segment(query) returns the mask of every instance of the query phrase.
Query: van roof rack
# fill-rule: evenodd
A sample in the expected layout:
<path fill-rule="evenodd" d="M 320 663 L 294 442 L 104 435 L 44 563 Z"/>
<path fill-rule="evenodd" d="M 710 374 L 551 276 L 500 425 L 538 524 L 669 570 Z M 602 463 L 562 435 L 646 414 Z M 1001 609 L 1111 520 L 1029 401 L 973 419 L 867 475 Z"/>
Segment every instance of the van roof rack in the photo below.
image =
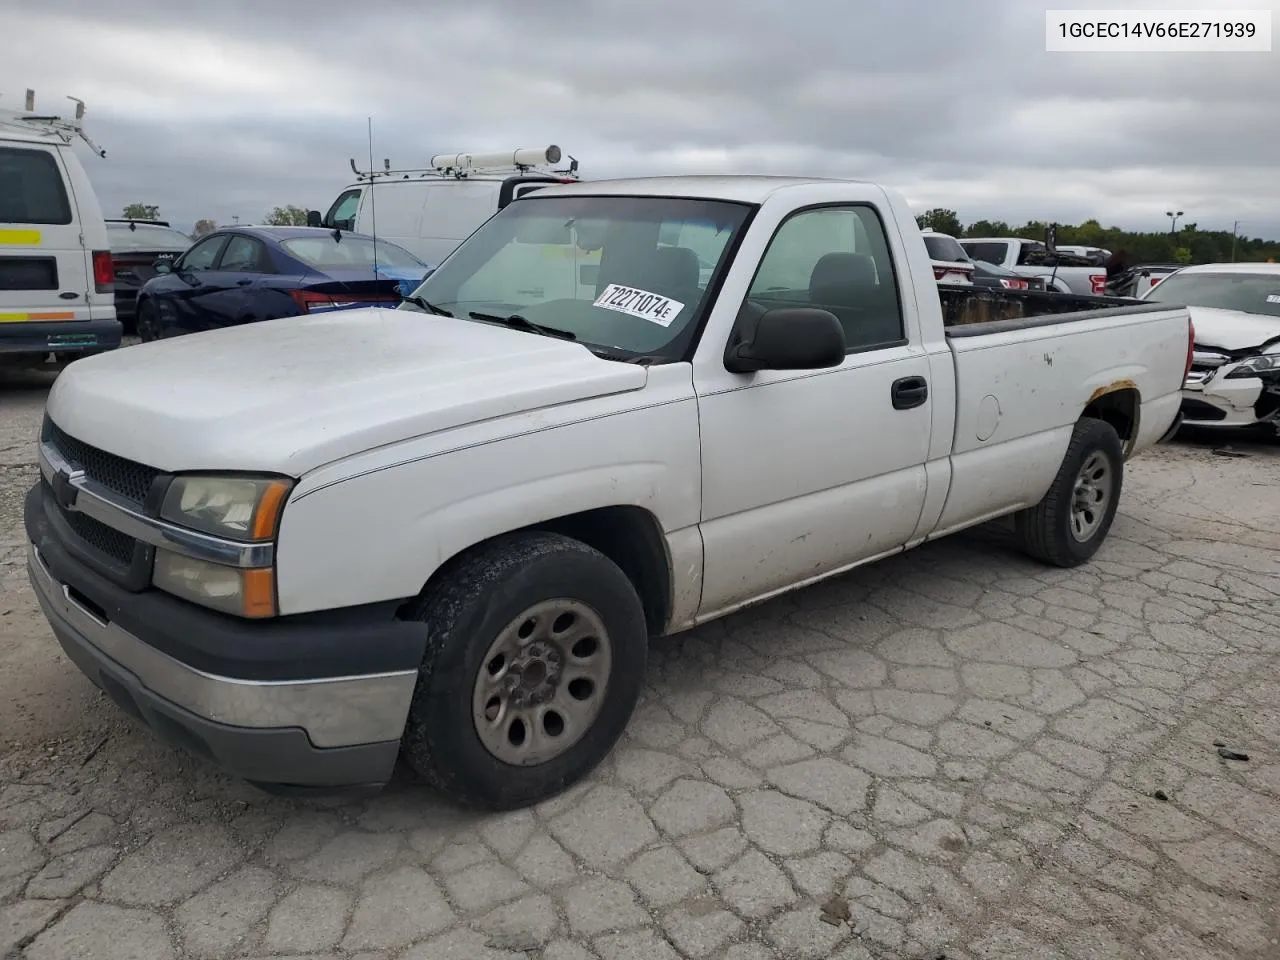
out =
<path fill-rule="evenodd" d="M 25 107 L 23 111 L 16 111 L 0 108 L 0 127 L 24 130 L 38 135 L 53 136 L 68 144 L 78 138 L 82 140 L 99 156 L 105 158 L 107 152 L 88 137 L 83 127 L 85 108 L 84 101 L 74 97 L 66 97 L 76 104 L 74 119 L 66 119 L 57 115 L 41 115 L 35 113 L 35 91 L 27 88 L 25 98 Z"/>
<path fill-rule="evenodd" d="M 358 181 L 372 182 L 376 179 L 413 179 L 417 178 L 464 179 L 473 176 L 508 176 L 532 173 L 543 173 L 568 179 L 578 179 L 578 161 L 569 155 L 569 166 L 564 169 L 550 169 L 565 156 L 557 145 L 552 145 L 546 148 L 518 149 L 513 151 L 469 154 L 464 153 L 434 155 L 425 168 L 392 169 L 390 159 L 384 159 L 384 170 L 361 171 L 353 157 L 350 161 L 350 166 Z"/>

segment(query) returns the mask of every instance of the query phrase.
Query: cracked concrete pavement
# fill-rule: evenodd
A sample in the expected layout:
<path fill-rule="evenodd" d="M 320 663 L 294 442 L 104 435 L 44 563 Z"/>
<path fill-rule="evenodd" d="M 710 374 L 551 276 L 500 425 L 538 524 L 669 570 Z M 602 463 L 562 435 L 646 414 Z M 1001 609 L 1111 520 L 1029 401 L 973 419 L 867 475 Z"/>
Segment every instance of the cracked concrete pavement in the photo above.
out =
<path fill-rule="evenodd" d="M 964 534 L 655 645 L 647 693 L 623 742 L 590 781 L 535 809 L 492 817 L 450 807 L 423 789 L 397 784 L 373 799 L 282 800 L 230 781 L 132 725 L 60 655 L 25 581 L 20 499 L 34 476 L 33 442 L 48 378 L 9 378 L 0 388 L 0 930 L 0 958 L 126 960 L 277 957 L 366 960 L 703 960 L 936 960 L 1276 960 L 1280 952 L 1280 444 L 1236 442 L 1247 458 L 1220 457 L 1206 440 L 1167 444 L 1131 463 L 1113 536 L 1093 564 L 1071 572 L 1043 568 L 1011 552 L 999 528 Z M 1247 761 L 1222 759 L 1215 744 L 1249 755 Z"/>

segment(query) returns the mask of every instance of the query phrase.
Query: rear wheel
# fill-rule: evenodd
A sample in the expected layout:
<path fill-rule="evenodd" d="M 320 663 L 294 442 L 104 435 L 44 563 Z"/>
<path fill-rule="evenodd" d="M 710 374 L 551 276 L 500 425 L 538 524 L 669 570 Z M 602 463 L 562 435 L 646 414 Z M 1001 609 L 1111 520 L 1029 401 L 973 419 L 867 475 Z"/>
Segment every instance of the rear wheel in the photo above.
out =
<path fill-rule="evenodd" d="M 426 781 L 470 806 L 511 810 L 540 802 L 584 777 L 611 751 L 632 714 L 642 686 L 647 656 L 648 634 L 642 604 L 633 585 L 619 567 L 598 551 L 570 538 L 545 532 L 500 537 L 458 560 L 424 595 L 410 614 L 428 625 L 428 643 L 409 714 L 401 750 L 409 766 Z"/>
<path fill-rule="evenodd" d="M 135 322 L 137 334 L 142 342 L 149 342 L 160 338 L 158 310 L 149 299 L 138 303 Z"/>
<path fill-rule="evenodd" d="M 1064 459 L 1050 489 L 1040 503 L 1015 515 L 1015 529 L 1021 548 L 1035 559 L 1061 567 L 1073 567 L 1090 560 L 1105 539 L 1113 522 L 1122 487 L 1123 473 L 1123 449 L 1119 436 L 1111 425 L 1098 419 L 1082 418 L 1076 425 Z"/>

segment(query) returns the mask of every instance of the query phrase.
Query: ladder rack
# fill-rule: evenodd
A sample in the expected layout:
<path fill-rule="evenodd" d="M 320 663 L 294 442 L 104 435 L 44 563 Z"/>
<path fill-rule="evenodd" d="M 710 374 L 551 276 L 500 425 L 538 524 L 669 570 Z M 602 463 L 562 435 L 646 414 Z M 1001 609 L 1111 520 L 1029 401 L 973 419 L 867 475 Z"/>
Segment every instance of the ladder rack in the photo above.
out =
<path fill-rule="evenodd" d="M 77 138 L 83 140 L 98 156 L 106 158 L 106 151 L 95 143 L 86 133 L 83 126 L 85 111 L 84 101 L 74 97 L 66 97 L 76 104 L 74 119 L 65 119 L 57 115 L 41 115 L 35 113 L 35 92 L 29 88 L 26 92 L 25 111 L 13 111 L 0 108 L 0 127 L 22 130 L 56 137 L 66 144 L 70 144 Z"/>
<path fill-rule="evenodd" d="M 544 149 L 529 149 L 506 152 L 479 154 L 445 154 L 433 156 L 428 167 L 418 168 L 392 169 L 390 159 L 384 159 L 384 169 L 361 171 L 353 157 L 349 163 L 359 182 L 372 182 L 377 179 L 465 179 L 471 176 L 516 176 L 532 172 L 567 178 L 577 179 L 578 161 L 570 156 L 570 163 L 567 169 L 549 169 L 561 161 L 562 153 L 559 147 L 553 145 Z"/>

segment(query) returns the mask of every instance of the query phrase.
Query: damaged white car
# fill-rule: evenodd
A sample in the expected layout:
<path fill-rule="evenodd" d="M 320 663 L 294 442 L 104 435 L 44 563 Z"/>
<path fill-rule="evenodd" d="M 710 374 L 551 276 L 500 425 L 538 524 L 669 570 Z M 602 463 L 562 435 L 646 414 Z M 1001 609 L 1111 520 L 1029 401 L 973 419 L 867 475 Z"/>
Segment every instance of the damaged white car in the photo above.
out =
<path fill-rule="evenodd" d="M 1147 292 L 1141 299 L 1188 306 L 1195 328 L 1195 354 L 1183 390 L 1182 419 L 1185 425 L 1235 427 L 1269 424 L 1280 430 L 1280 263 L 1225 263 L 1190 266 L 1177 271 Z"/>

